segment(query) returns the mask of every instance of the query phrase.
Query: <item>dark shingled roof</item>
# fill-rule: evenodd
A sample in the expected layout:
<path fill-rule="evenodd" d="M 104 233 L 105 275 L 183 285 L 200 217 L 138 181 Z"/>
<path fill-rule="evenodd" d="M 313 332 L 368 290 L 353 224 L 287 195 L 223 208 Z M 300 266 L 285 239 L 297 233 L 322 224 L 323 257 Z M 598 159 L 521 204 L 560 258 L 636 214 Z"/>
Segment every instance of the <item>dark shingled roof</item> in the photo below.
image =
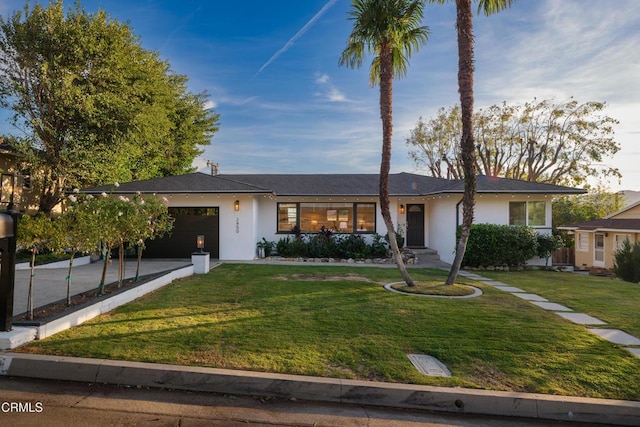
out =
<path fill-rule="evenodd" d="M 640 219 L 618 218 L 612 218 L 610 219 L 599 219 L 578 223 L 561 226 L 559 229 L 588 231 L 609 230 L 634 231 L 640 231 Z"/>
<path fill-rule="evenodd" d="M 174 176 L 124 183 L 117 188 L 112 185 L 101 186 L 84 189 L 83 193 L 133 193 L 138 191 L 148 193 L 270 193 L 280 196 L 377 196 L 379 192 L 379 174 L 246 174 L 212 175 L 201 173 Z M 462 193 L 464 189 L 464 182 L 407 173 L 390 174 L 389 181 L 389 191 L 391 196 L 423 196 L 450 193 Z M 586 191 L 567 187 L 508 179 L 478 176 L 478 193 L 529 193 L 552 194 L 576 194 Z"/>
<path fill-rule="evenodd" d="M 115 193 L 124 193 L 129 194 L 139 191 L 145 193 L 254 193 L 271 193 L 269 189 L 254 186 L 230 180 L 220 175 L 216 176 L 202 173 L 193 173 L 183 175 L 171 176 L 131 182 L 120 184 L 117 188 L 113 185 L 107 185 L 88 188 L 81 191 L 84 193 L 100 193 L 104 192 Z"/>
<path fill-rule="evenodd" d="M 579 189 L 563 186 L 504 178 L 493 177 L 482 175 L 478 175 L 477 180 L 477 189 L 478 193 L 530 193 L 553 194 L 573 194 L 586 193 L 586 190 Z M 464 180 L 457 180 L 453 182 L 439 193 L 464 193 Z"/>

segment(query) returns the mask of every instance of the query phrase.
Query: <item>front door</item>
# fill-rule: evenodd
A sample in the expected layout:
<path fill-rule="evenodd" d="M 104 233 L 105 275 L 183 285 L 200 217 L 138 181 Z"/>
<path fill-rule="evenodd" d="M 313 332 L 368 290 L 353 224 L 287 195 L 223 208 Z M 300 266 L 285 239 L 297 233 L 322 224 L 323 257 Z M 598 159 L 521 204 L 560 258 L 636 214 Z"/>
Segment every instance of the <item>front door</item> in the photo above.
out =
<path fill-rule="evenodd" d="M 407 228 L 406 245 L 409 247 L 425 247 L 424 224 L 425 220 L 424 209 L 424 204 L 407 204 Z"/>
<path fill-rule="evenodd" d="M 594 256 L 593 267 L 605 267 L 605 238 L 604 234 L 595 233 L 594 238 Z"/>

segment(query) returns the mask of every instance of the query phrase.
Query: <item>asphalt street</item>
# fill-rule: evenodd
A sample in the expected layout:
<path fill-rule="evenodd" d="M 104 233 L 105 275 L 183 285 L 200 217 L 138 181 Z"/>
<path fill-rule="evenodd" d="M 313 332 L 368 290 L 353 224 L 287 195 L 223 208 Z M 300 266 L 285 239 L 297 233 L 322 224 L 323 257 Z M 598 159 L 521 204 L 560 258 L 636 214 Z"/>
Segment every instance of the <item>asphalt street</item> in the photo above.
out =
<path fill-rule="evenodd" d="M 51 427 L 100 426 L 230 426 L 328 426 L 345 427 L 356 426 L 379 427 L 527 427 L 540 426 L 595 427 L 595 424 L 533 420 L 517 418 L 438 413 L 414 410 L 386 408 L 368 406 L 311 402 L 289 399 L 265 398 L 119 386 L 90 383 L 83 383 L 0 377 L 0 425 L 16 427 L 46 426 Z"/>

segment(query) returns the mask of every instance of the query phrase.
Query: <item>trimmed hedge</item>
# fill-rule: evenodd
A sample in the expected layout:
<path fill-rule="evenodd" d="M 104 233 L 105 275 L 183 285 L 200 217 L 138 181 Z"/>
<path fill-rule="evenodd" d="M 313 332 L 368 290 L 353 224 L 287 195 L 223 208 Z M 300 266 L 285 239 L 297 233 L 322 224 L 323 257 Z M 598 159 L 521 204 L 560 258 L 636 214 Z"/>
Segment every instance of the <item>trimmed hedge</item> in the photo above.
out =
<path fill-rule="evenodd" d="M 471 230 L 463 262 L 464 266 L 478 267 L 497 266 L 517 266 L 524 265 L 526 261 L 537 255 L 537 234 L 531 227 L 521 226 L 486 224 L 473 224 Z M 458 228 L 457 238 L 459 239 L 461 228 Z"/>

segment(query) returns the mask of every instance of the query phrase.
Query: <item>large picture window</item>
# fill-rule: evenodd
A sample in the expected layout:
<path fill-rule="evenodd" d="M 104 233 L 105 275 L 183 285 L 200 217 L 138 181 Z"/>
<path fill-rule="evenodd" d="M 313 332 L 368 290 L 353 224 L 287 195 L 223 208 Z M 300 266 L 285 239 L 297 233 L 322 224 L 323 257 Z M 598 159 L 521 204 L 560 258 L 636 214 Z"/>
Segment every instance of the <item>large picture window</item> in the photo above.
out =
<path fill-rule="evenodd" d="M 531 201 L 527 202 L 509 202 L 509 225 L 525 225 L 534 227 L 538 226 L 542 227 L 546 226 L 546 201 Z"/>
<path fill-rule="evenodd" d="M 356 203 L 320 202 L 310 203 L 302 202 L 300 203 L 278 203 L 278 233 L 285 233 L 290 232 L 294 226 L 298 226 L 302 232 L 307 233 L 319 232 L 324 227 L 339 233 L 374 233 L 376 228 L 376 203 Z"/>

